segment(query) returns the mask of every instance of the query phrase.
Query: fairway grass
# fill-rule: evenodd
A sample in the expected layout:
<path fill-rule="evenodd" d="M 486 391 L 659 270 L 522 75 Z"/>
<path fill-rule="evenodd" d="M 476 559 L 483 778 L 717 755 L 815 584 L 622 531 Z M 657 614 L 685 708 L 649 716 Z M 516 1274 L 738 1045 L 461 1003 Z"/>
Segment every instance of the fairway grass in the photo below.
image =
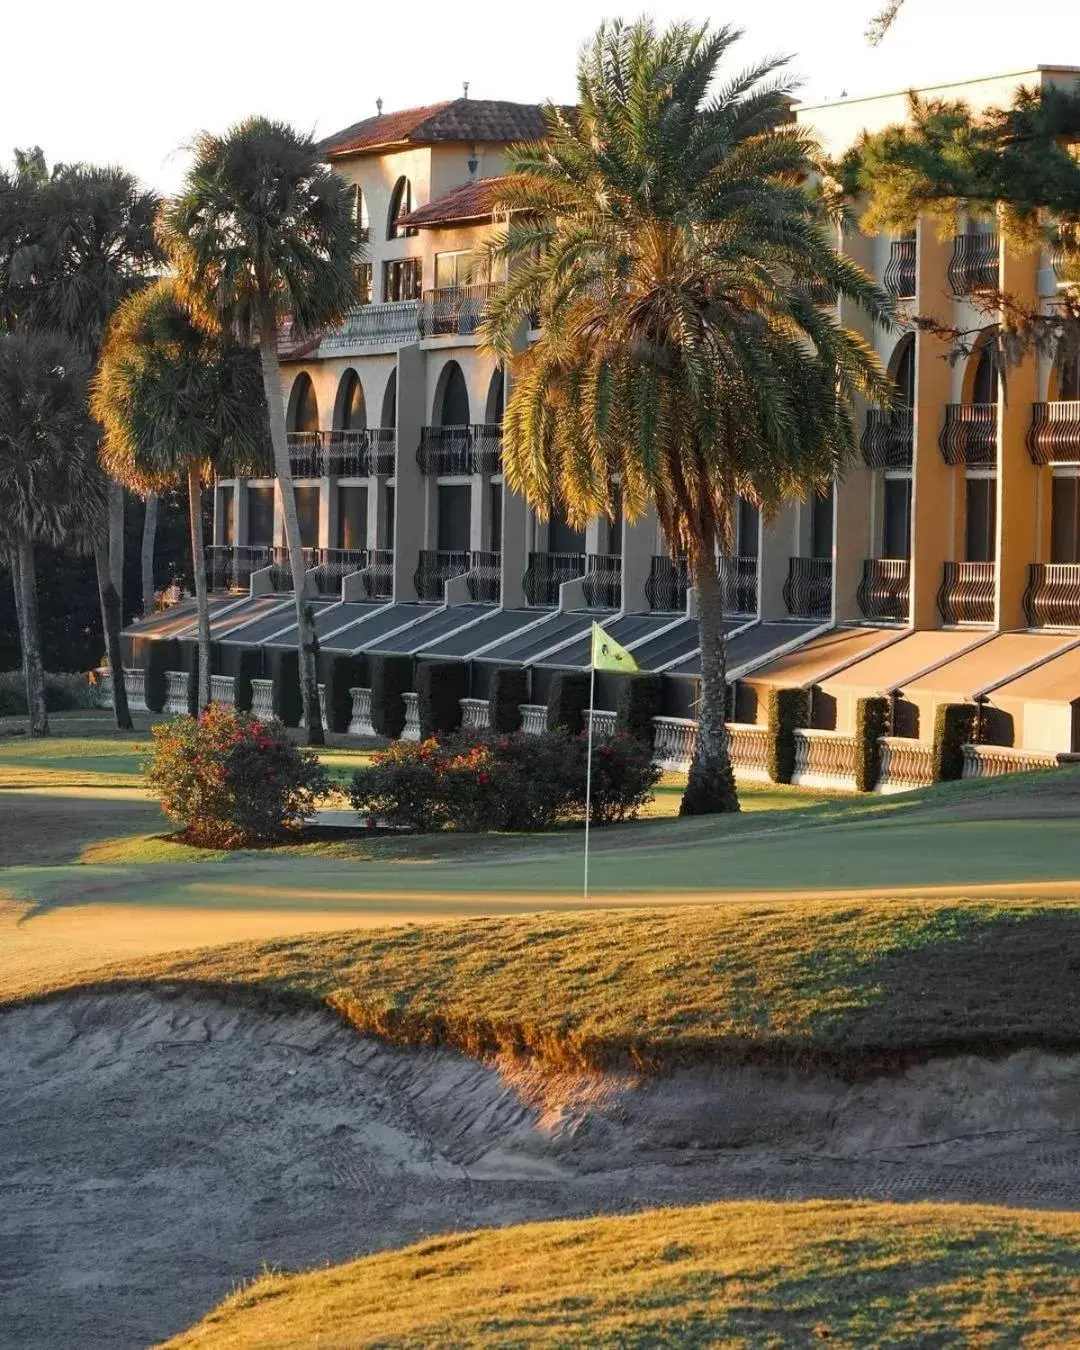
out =
<path fill-rule="evenodd" d="M 357 1347 L 592 1345 L 603 1346 L 807 1346 L 823 1342 L 842 1347 L 937 1345 L 1059 1347 L 1074 1343 L 1080 1310 L 1080 1216 L 973 1206 L 814 1202 L 795 1204 L 756 1202 L 654 1211 L 626 1217 L 538 1224 L 448 1236 L 306 1275 L 267 1275 L 234 1294 L 190 1331 L 166 1343 L 171 1350 L 297 1350 L 314 1344 Z"/>

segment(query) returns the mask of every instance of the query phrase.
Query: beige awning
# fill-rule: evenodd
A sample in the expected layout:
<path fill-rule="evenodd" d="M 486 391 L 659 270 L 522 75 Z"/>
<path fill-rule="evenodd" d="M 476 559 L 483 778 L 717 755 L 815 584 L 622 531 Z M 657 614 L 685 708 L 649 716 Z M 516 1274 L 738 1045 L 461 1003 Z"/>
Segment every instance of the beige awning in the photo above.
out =
<path fill-rule="evenodd" d="M 745 677 L 746 683 L 777 687 L 810 687 L 850 662 L 896 641 L 901 635 L 891 630 L 862 627 L 835 629 L 818 637 L 777 659 L 751 672 Z"/>
<path fill-rule="evenodd" d="M 1047 660 L 1034 669 L 993 689 L 992 696 L 995 701 L 1000 697 L 1042 702 L 1071 703 L 1080 699 L 1080 646 L 1074 646 Z"/>
<path fill-rule="evenodd" d="M 1000 634 L 962 654 L 956 659 L 902 686 L 905 695 L 928 694 L 942 701 L 969 702 L 975 694 L 1004 682 L 1033 663 L 1047 660 L 1072 640 L 1060 634 L 1015 633 Z"/>
<path fill-rule="evenodd" d="M 842 689 L 874 694 L 904 687 L 906 682 L 935 666 L 951 661 L 985 639 L 985 633 L 953 630 L 927 630 L 908 634 L 896 642 L 857 661 L 852 665 L 820 682 L 825 691 L 834 691 Z"/>

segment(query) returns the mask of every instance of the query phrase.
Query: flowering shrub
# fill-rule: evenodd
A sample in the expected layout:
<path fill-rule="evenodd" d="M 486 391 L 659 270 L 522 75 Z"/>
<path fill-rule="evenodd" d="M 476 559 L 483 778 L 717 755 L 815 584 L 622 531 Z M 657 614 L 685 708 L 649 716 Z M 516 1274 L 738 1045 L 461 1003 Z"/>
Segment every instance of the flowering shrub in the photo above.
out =
<path fill-rule="evenodd" d="M 563 820 L 584 818 L 586 789 L 586 738 L 555 732 L 539 735 L 462 734 L 421 743 L 397 741 L 354 775 L 349 797 L 360 815 L 372 821 L 424 831 L 452 828 L 464 831 L 545 829 Z M 650 798 L 660 772 L 651 762 L 648 750 L 629 736 L 622 735 L 594 744 L 592 818 L 596 825 L 631 818 Z"/>
<path fill-rule="evenodd" d="M 186 837 L 195 844 L 229 848 L 277 840 L 315 813 L 315 799 L 330 788 L 328 776 L 311 750 L 293 745 L 279 721 L 264 722 L 229 708 L 213 705 L 197 719 L 183 716 L 153 728 L 154 748 L 144 770 L 147 784 L 160 794 L 163 813 L 185 826 Z"/>

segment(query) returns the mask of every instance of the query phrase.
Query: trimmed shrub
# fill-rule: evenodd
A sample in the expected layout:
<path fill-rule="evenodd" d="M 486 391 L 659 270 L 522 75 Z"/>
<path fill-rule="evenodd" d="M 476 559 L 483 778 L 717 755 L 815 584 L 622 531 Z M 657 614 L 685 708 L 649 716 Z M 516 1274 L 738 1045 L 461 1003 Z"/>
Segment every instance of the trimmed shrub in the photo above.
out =
<path fill-rule="evenodd" d="M 97 698 L 85 674 L 58 673 L 44 675 L 46 708 L 49 713 L 56 713 L 97 707 Z M 24 678 L 21 670 L 0 673 L 0 716 L 26 716 L 28 712 Z"/>
<path fill-rule="evenodd" d="M 594 825 L 603 825 L 636 817 L 641 807 L 653 799 L 653 789 L 663 771 L 652 761 L 651 744 L 627 732 L 618 732 L 613 736 L 593 745 L 591 793 L 591 820 Z M 587 737 L 580 735 L 574 741 L 576 804 L 585 815 L 585 779 L 587 763 Z"/>
<path fill-rule="evenodd" d="M 469 668 L 463 661 L 422 660 L 418 664 L 416 674 L 416 687 L 421 739 L 426 740 L 434 735 L 452 733 L 460 728 L 462 716 L 460 700 L 469 694 Z"/>
<path fill-rule="evenodd" d="M 933 781 L 950 781 L 962 778 L 963 764 L 962 746 L 972 740 L 977 710 L 974 704 L 941 704 L 936 708 L 933 745 Z"/>
<path fill-rule="evenodd" d="M 548 729 L 552 731 L 560 729 L 574 736 L 582 730 L 589 703 L 590 674 L 585 671 L 558 671 L 552 679 L 548 701 Z"/>
<path fill-rule="evenodd" d="M 856 789 L 863 792 L 873 791 L 879 781 L 881 770 L 881 755 L 879 739 L 885 732 L 888 722 L 888 700 L 883 697 L 866 697 L 857 700 L 855 726 L 856 745 L 855 762 Z"/>
<path fill-rule="evenodd" d="M 491 730 L 500 734 L 508 734 L 518 731 L 521 725 L 520 705 L 528 701 L 528 671 L 523 667 L 499 667 L 492 673 L 489 697 L 489 722 Z"/>
<path fill-rule="evenodd" d="M 399 737 L 405 725 L 405 707 L 402 695 L 411 690 L 413 677 L 413 660 L 410 655 L 384 654 L 371 657 L 371 698 L 372 724 L 376 734 L 395 739 Z"/>
<path fill-rule="evenodd" d="M 638 672 L 619 677 L 616 705 L 616 731 L 625 733 L 651 746 L 653 737 L 653 718 L 662 714 L 663 706 L 663 689 L 662 678 L 658 673 Z"/>
<path fill-rule="evenodd" d="M 810 701 L 808 691 L 796 688 L 770 688 L 768 695 L 768 726 L 769 730 L 768 769 L 771 780 L 778 783 L 790 783 L 794 771 L 795 755 L 795 741 L 793 733 L 796 728 L 805 727 L 809 721 Z"/>
<path fill-rule="evenodd" d="M 367 673 L 367 664 L 364 657 L 339 653 L 325 652 L 320 655 L 321 677 L 325 687 L 326 716 L 329 730 L 335 733 L 342 734 L 347 732 L 352 713 L 352 688 L 364 686 Z"/>
<path fill-rule="evenodd" d="M 178 659 L 179 647 L 175 640 L 164 639 L 148 642 L 145 649 L 145 699 L 148 710 L 152 713 L 161 713 L 164 709 L 167 696 L 166 671 L 180 668 Z"/>
<path fill-rule="evenodd" d="M 293 745 L 280 721 L 261 722 L 235 710 L 212 705 L 199 719 L 180 717 L 153 728 L 154 748 L 144 770 L 147 784 L 160 794 L 164 815 L 184 826 L 188 841 L 204 846 L 231 848 L 280 840 L 314 813 L 317 796 L 329 790 L 329 777 L 311 750 Z"/>
<path fill-rule="evenodd" d="M 262 666 L 262 648 L 243 648 L 238 654 L 234 679 L 234 702 L 237 711 L 250 712 L 253 698 L 252 679 L 261 678 Z"/>
<path fill-rule="evenodd" d="M 296 648 L 278 650 L 270 650 L 267 654 L 268 658 L 269 676 L 272 682 L 272 711 L 274 716 L 286 726 L 296 728 L 304 715 L 299 680 L 299 657 Z"/>

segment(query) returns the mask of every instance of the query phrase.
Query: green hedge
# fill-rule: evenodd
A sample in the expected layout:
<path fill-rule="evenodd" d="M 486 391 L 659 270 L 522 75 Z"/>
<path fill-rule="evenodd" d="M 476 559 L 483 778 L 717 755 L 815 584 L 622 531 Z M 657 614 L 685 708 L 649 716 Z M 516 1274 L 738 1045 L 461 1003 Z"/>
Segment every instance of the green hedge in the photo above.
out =
<path fill-rule="evenodd" d="M 460 700 L 469 695 L 469 668 L 464 661 L 436 660 L 423 660 L 417 665 L 416 686 L 421 739 L 458 730 L 462 719 Z"/>
<path fill-rule="evenodd" d="M 250 712 L 252 704 L 252 680 L 260 678 L 263 666 L 262 648 L 242 648 L 237 657 L 234 681 L 234 702 L 237 711 Z"/>
<path fill-rule="evenodd" d="M 618 677 L 616 708 L 616 731 L 630 734 L 640 741 L 651 744 L 653 737 L 653 718 L 662 714 L 663 706 L 663 689 L 662 678 L 659 674 L 648 672 L 639 672 Z"/>
<path fill-rule="evenodd" d="M 355 656 L 342 653 L 322 652 L 319 659 L 321 681 L 325 686 L 326 716 L 329 730 L 340 735 L 347 732 L 352 713 L 352 688 L 365 686 L 367 677 L 367 662 L 364 656 Z"/>
<path fill-rule="evenodd" d="M 580 733 L 584 726 L 584 718 L 589 705 L 590 674 L 582 671 L 559 671 L 553 677 L 549 691 L 547 729 L 551 732 L 561 728 L 573 736 Z"/>
<path fill-rule="evenodd" d="M 413 678 L 413 660 L 411 656 L 395 654 L 374 655 L 371 659 L 371 706 L 372 724 L 377 734 L 394 739 L 399 737 L 405 725 L 405 707 L 402 695 L 411 690 Z"/>
<path fill-rule="evenodd" d="M 810 715 L 810 697 L 808 691 L 796 688 L 770 688 L 768 695 L 768 726 L 769 732 L 768 767 L 771 780 L 778 783 L 790 783 L 794 769 L 795 755 L 794 729 L 808 726 Z"/>
<path fill-rule="evenodd" d="M 889 702 L 885 697 L 866 697 L 857 700 L 855 725 L 856 737 L 855 776 L 857 790 L 865 792 L 873 791 L 879 781 L 881 770 L 881 756 L 879 738 L 885 734 L 888 724 Z"/>
<path fill-rule="evenodd" d="M 974 704 L 941 704 L 936 709 L 933 746 L 933 778 L 934 782 L 956 780 L 962 777 L 963 763 L 962 746 L 971 741 L 977 710 Z"/>
<path fill-rule="evenodd" d="M 299 659 L 297 649 L 272 650 L 267 653 L 270 678 L 272 682 L 272 714 L 289 727 L 297 727 L 302 719 L 303 709 L 299 680 Z"/>
<path fill-rule="evenodd" d="M 489 696 L 489 723 L 491 731 L 503 734 L 510 734 L 520 729 L 522 719 L 520 709 L 521 704 L 528 702 L 529 681 L 527 668 L 515 666 L 511 667 L 499 667 L 492 673 Z"/>

